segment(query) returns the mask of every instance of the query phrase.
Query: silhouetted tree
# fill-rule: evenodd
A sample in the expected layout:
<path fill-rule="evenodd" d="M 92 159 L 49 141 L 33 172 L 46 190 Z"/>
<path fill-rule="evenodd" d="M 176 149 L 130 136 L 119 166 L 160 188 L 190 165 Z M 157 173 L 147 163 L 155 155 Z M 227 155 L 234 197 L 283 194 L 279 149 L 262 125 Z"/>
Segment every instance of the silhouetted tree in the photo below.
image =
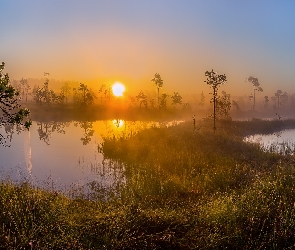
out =
<path fill-rule="evenodd" d="M 287 93 L 282 91 L 283 90 L 277 90 L 274 94 L 274 96 L 272 96 L 272 99 L 275 103 L 274 107 L 278 109 L 279 109 L 286 106 L 286 104 L 288 101 L 288 95 Z"/>
<path fill-rule="evenodd" d="M 290 108 L 294 110 L 295 108 L 295 94 L 293 94 L 289 96 Z"/>
<path fill-rule="evenodd" d="M 289 98 L 288 94 L 285 92 L 281 95 L 281 99 L 280 97 L 281 101 L 281 106 L 282 108 L 286 108 L 287 106 L 287 105 Z"/>
<path fill-rule="evenodd" d="M 110 101 L 111 91 L 111 89 L 109 85 L 102 84 L 98 92 L 101 94 L 101 105 L 103 102 L 103 97 L 106 101 Z"/>
<path fill-rule="evenodd" d="M 160 104 L 159 108 L 162 109 L 166 109 L 167 107 L 167 100 L 169 96 L 168 94 L 164 93 L 161 95 L 160 102 Z"/>
<path fill-rule="evenodd" d="M 263 102 L 264 104 L 264 108 L 267 109 L 268 109 L 269 103 L 269 97 L 268 96 L 264 96 L 264 102 Z"/>
<path fill-rule="evenodd" d="M 47 104 L 47 106 L 49 106 L 51 102 L 51 95 L 52 93 L 49 88 L 49 80 L 47 77 L 46 79 L 43 86 L 42 93 L 43 102 Z M 47 74 L 49 73 L 45 73 L 43 74 Z"/>
<path fill-rule="evenodd" d="M 140 107 L 145 106 L 143 107 L 147 108 L 147 96 L 143 93 L 142 89 L 140 92 L 136 97 L 136 98 L 139 103 L 139 105 Z"/>
<path fill-rule="evenodd" d="M 158 98 L 158 106 L 160 106 L 160 98 L 159 91 L 161 87 L 162 89 L 163 83 L 163 79 L 162 81 L 161 77 L 159 73 L 157 73 L 153 76 L 155 77 L 150 81 L 153 81 L 157 88 Z"/>
<path fill-rule="evenodd" d="M 255 93 L 256 91 L 263 92 L 263 90 L 260 86 L 260 84 L 257 78 L 251 76 L 245 80 L 248 81 L 252 83 L 253 87 L 253 110 L 255 110 L 256 98 L 256 93 Z"/>
<path fill-rule="evenodd" d="M 175 93 L 171 96 L 172 100 L 172 105 L 181 105 L 182 103 L 182 96 L 177 92 L 173 92 Z"/>
<path fill-rule="evenodd" d="M 150 101 L 150 106 L 151 108 L 155 108 L 155 101 L 156 100 L 152 99 Z"/>
<path fill-rule="evenodd" d="M 229 112 L 231 108 L 231 103 L 230 94 L 228 94 L 224 91 L 222 91 L 222 95 L 218 97 L 216 101 L 217 101 L 217 113 L 219 117 L 227 118 L 231 117 L 229 115 Z"/>
<path fill-rule="evenodd" d="M 29 91 L 31 88 L 29 84 L 28 83 L 27 79 L 22 78 L 20 81 L 21 91 L 22 95 L 22 99 L 25 99 L 26 101 L 27 102 Z"/>
<path fill-rule="evenodd" d="M 78 92 L 75 92 L 77 100 L 77 101 L 81 106 L 86 107 L 88 105 L 92 105 L 94 103 L 94 99 L 96 98 L 93 92 L 88 88 L 86 84 L 80 83 L 79 87 L 77 91 Z M 76 91 L 75 89 L 74 91 Z"/>
<path fill-rule="evenodd" d="M 241 111 L 239 104 L 235 101 L 233 99 L 232 103 L 233 109 L 236 111 Z"/>
<path fill-rule="evenodd" d="M 61 91 L 60 96 L 63 100 L 64 98 L 65 103 L 68 103 L 68 97 L 70 96 L 71 92 L 71 87 L 70 87 L 68 82 L 65 82 L 63 86 L 61 87 Z"/>
<path fill-rule="evenodd" d="M 216 111 L 218 94 L 218 90 L 219 86 L 223 84 L 227 81 L 225 73 L 224 75 L 218 75 L 218 73 L 213 71 L 213 68 L 211 71 L 207 71 L 206 70 L 205 75 L 207 78 L 205 82 L 213 89 L 213 93 L 211 93 L 213 96 L 211 102 L 213 102 L 213 113 L 214 126 L 213 128 L 215 133 L 216 129 Z"/>
<path fill-rule="evenodd" d="M 0 66 L 0 126 L 10 125 L 8 124 L 14 125 L 14 124 L 22 126 L 28 129 L 31 125 L 31 121 L 27 119 L 30 113 L 28 109 L 22 109 L 19 103 L 19 93 L 10 83 L 9 77 L 7 73 L 3 74 L 2 72 L 5 66 L 4 61 Z M 0 143 L 3 144 L 5 143 L 5 137 L 0 133 Z"/>
<path fill-rule="evenodd" d="M 136 107 L 137 103 L 137 101 L 136 97 L 132 96 L 130 96 L 128 97 L 129 101 L 129 107 L 132 107 L 130 108 L 135 107 Z"/>
<path fill-rule="evenodd" d="M 192 108 L 190 104 L 188 103 L 183 103 L 182 105 L 182 109 L 186 111 L 190 111 Z"/>
<path fill-rule="evenodd" d="M 42 87 L 36 86 L 33 89 L 33 94 L 32 92 L 33 97 L 33 101 L 34 99 L 36 103 L 43 105 L 45 104 L 45 105 L 49 106 L 55 103 L 57 99 L 57 96 L 55 92 L 54 91 L 49 89 L 49 80 L 47 77 L 44 82 Z"/>
<path fill-rule="evenodd" d="M 202 107 L 204 106 L 205 102 L 205 97 L 203 91 L 202 91 L 199 105 Z"/>
<path fill-rule="evenodd" d="M 42 104 L 42 89 L 38 86 L 34 86 L 32 93 L 33 100 L 38 104 Z"/>

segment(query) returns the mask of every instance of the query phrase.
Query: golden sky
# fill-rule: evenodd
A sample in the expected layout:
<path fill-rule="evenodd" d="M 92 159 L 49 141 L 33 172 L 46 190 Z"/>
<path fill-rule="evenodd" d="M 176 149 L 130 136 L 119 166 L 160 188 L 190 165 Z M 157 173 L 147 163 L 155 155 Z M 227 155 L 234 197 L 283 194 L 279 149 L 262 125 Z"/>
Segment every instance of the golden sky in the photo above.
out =
<path fill-rule="evenodd" d="M 158 0 L 142 1 L 132 0 L 120 1 L 110 0 L 106 1 L 50 0 L 40 1 L 1 0 L 2 13 L 0 17 L 1 38 L 0 43 L 0 60 L 6 63 L 6 71 L 12 79 L 29 78 L 42 78 L 45 71 L 50 73 L 50 78 L 65 81 L 75 81 L 89 84 L 94 88 L 103 84 L 109 84 L 119 81 L 126 85 L 126 93 L 137 93 L 141 90 L 150 92 L 156 91 L 151 80 L 155 73 L 159 73 L 164 81 L 162 92 L 172 93 L 174 91 L 185 94 L 197 93 L 210 91 L 204 82 L 204 71 L 213 69 L 227 76 L 228 82 L 222 88 L 232 94 L 241 95 L 250 94 L 252 90 L 251 84 L 244 81 L 249 76 L 257 77 L 266 94 L 271 94 L 278 89 L 294 93 L 295 71 L 295 30 L 294 26 L 295 20 L 292 10 L 295 6 L 292 1 L 222 1 L 218 0 L 198 1 Z"/>

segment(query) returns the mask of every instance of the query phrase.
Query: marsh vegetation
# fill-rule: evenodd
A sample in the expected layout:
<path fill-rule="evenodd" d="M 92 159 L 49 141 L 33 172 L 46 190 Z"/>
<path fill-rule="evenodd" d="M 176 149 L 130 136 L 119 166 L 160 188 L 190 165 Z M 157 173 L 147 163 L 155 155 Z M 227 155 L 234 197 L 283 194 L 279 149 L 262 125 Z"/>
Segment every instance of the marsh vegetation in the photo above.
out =
<path fill-rule="evenodd" d="M 294 194 L 295 161 L 293 155 L 266 152 L 260 148 L 258 144 L 244 142 L 244 136 L 259 131 L 276 132 L 277 121 L 218 121 L 218 130 L 214 133 L 211 126 L 212 120 L 198 121 L 198 129 L 194 130 L 191 121 L 166 128 L 150 128 L 131 135 L 122 134 L 115 136 L 105 137 L 98 150 L 104 154 L 105 159 L 124 164 L 126 181 L 118 184 L 108 191 L 106 199 L 101 196 L 102 190 L 97 186 L 97 196 L 91 200 L 83 198 L 71 199 L 57 192 L 39 189 L 25 183 L 18 185 L 7 182 L 0 185 L 1 209 L 1 225 L 0 243 L 5 248 L 29 247 L 39 249 L 51 248 L 84 249 L 218 249 L 222 248 L 241 249 L 280 249 L 293 247 L 295 242 L 294 230 L 295 226 Z M 281 129 L 295 127 L 294 121 L 280 121 Z"/>

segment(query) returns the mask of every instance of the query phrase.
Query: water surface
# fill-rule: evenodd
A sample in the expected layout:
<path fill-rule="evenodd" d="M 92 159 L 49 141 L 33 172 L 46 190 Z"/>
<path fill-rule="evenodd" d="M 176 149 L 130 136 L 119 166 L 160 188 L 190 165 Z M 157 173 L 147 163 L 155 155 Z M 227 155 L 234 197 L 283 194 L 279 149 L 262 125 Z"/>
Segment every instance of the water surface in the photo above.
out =
<path fill-rule="evenodd" d="M 256 143 L 257 143 L 266 151 L 274 152 L 282 154 L 291 154 L 293 155 L 295 150 L 294 145 L 295 147 L 295 129 L 291 129 L 289 130 L 285 130 L 278 132 L 270 134 L 265 135 L 259 134 L 249 136 L 245 138 L 245 141 Z"/>
<path fill-rule="evenodd" d="M 111 188 L 125 181 L 124 172 L 124 166 L 118 164 L 109 160 L 105 160 L 102 154 L 98 152 L 98 145 L 103 142 L 103 137 L 112 136 L 131 135 L 143 129 L 155 126 L 171 126 L 173 122 L 167 123 L 132 121 L 125 121 L 119 120 L 95 121 L 96 122 L 81 121 L 75 121 L 66 123 L 62 122 L 38 122 L 34 121 L 29 131 L 23 131 L 19 133 L 13 128 L 6 127 L 8 135 L 7 147 L 0 146 L 0 168 L 2 180 L 11 180 L 17 182 L 27 181 L 36 186 L 44 187 L 56 190 L 67 192 L 70 190 L 77 190 L 82 193 L 89 192 L 89 187 L 98 186 L 103 189 Z M 0 133 L 5 134 L 3 126 Z"/>

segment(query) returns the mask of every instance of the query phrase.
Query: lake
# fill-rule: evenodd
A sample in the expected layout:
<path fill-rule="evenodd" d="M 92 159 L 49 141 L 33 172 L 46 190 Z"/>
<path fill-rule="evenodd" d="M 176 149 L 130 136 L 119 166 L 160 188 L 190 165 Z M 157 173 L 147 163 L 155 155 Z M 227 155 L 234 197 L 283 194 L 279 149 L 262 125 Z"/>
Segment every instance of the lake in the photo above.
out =
<path fill-rule="evenodd" d="M 245 141 L 257 143 L 263 148 L 263 150 L 270 152 L 274 152 L 282 154 L 289 154 L 293 155 L 295 150 L 294 151 L 295 141 L 295 129 L 288 129 L 290 130 L 285 130 L 271 134 L 264 135 L 260 134 L 252 135 L 245 138 Z"/>
<path fill-rule="evenodd" d="M 165 122 L 161 123 L 157 122 L 113 120 L 91 122 L 85 121 L 59 122 L 41 122 L 33 121 L 32 125 L 29 131 L 25 130 L 18 133 L 16 128 L 7 127 L 0 130 L 3 135 L 6 135 L 5 130 L 6 130 L 8 138 L 6 147 L 0 145 L 0 161 L 1 181 L 7 180 L 19 183 L 28 182 L 34 186 L 62 192 L 70 196 L 82 194 L 90 195 L 91 191 L 94 187 L 103 190 L 111 189 L 120 183 L 125 182 L 124 170 L 124 166 L 110 160 L 105 160 L 102 154 L 98 152 L 98 145 L 103 142 L 103 138 L 109 136 L 132 135 L 143 129 L 151 127 L 170 126 L 179 122 Z"/>

